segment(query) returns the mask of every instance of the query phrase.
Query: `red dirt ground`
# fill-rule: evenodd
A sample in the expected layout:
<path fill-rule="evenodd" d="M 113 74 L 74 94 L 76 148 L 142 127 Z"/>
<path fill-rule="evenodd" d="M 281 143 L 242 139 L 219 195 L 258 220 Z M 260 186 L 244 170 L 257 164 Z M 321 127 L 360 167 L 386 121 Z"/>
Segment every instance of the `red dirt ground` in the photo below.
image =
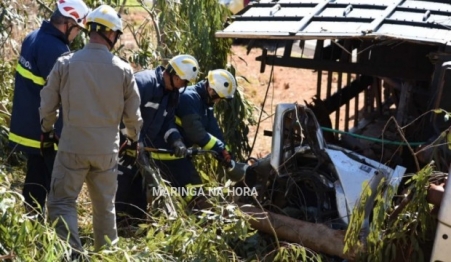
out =
<path fill-rule="evenodd" d="M 304 104 L 304 100 L 310 102 L 312 97 L 316 95 L 317 73 L 311 70 L 276 66 L 273 70 L 272 84 L 269 86 L 268 95 L 264 105 L 264 111 L 262 115 L 262 121 L 258 130 L 256 142 L 251 156 L 257 156 L 257 154 L 265 155 L 270 152 L 271 142 L 271 137 L 263 136 L 263 130 L 272 130 L 273 120 L 272 116 L 275 111 L 275 106 L 279 103 L 295 103 Z M 238 84 L 242 87 L 246 96 L 258 109 L 255 114 L 257 119 L 266 93 L 271 73 L 271 66 L 266 66 L 265 72 L 260 73 L 260 62 L 254 59 L 261 54 L 261 49 L 253 48 L 248 55 L 247 50 L 245 46 L 233 46 L 232 51 L 231 62 L 237 69 Z M 257 127 L 253 125 L 250 129 L 249 140 L 252 145 Z M 245 77 L 251 84 L 240 78 L 239 76 Z M 276 54 L 282 54 L 283 50 L 279 49 Z M 325 77 L 324 81 L 323 85 L 325 85 Z"/>
<path fill-rule="evenodd" d="M 274 67 L 271 86 L 270 84 L 266 101 L 264 99 L 270 79 L 271 71 L 271 67 L 267 66 L 264 73 L 260 73 L 260 62 L 254 59 L 261 54 L 261 49 L 253 48 L 248 55 L 247 50 L 244 46 L 232 46 L 232 64 L 237 68 L 238 84 L 242 87 L 247 99 L 249 99 L 259 109 L 255 111 L 257 121 L 262 103 L 265 102 L 262 116 L 262 120 L 258 131 L 254 149 L 252 153 L 253 157 L 259 154 L 265 155 L 270 152 L 271 142 L 271 137 L 263 136 L 263 130 L 272 130 L 273 118 L 272 116 L 275 111 L 275 107 L 278 103 L 285 102 L 296 102 L 303 103 L 303 99 L 308 99 L 316 93 L 316 74 L 311 71 L 284 67 Z M 250 127 L 249 141 L 252 145 L 257 126 Z M 250 84 L 238 76 L 242 76 L 252 83 Z"/>

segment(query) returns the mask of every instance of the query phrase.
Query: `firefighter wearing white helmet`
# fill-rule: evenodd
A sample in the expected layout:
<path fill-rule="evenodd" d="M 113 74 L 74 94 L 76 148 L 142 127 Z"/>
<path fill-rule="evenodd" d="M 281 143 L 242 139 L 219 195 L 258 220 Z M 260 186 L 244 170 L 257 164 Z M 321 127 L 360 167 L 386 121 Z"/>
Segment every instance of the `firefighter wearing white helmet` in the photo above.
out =
<path fill-rule="evenodd" d="M 185 80 L 185 84 L 184 89 L 189 82 L 194 82 L 196 79 L 199 71 L 199 67 L 198 63 L 196 59 L 190 55 L 184 55 L 178 55 L 169 60 L 168 65 L 166 71 L 171 75 L 177 75 L 180 79 Z M 171 86 L 175 86 L 174 85 L 172 76 L 170 79 L 171 83 Z"/>
<path fill-rule="evenodd" d="M 186 80 L 190 82 L 194 82 L 196 79 L 199 71 L 199 67 L 198 63 L 196 59 L 190 55 L 178 55 L 168 61 L 170 66 L 181 79 Z M 168 70 L 171 71 L 171 70 L 168 66 Z"/>
<path fill-rule="evenodd" d="M 86 19 L 87 15 L 89 14 L 90 10 L 84 2 L 80 0 L 58 0 L 57 3 L 57 7 L 51 17 L 51 22 L 60 25 L 62 30 L 66 37 L 69 42 L 72 42 L 76 35 L 85 27 Z"/>
<path fill-rule="evenodd" d="M 224 69 L 210 70 L 206 80 L 199 81 L 196 85 L 187 87 L 185 92 L 181 94 L 179 105 L 176 111 L 176 122 L 184 140 L 188 146 L 196 145 L 201 147 L 206 150 L 213 150 L 217 152 L 220 159 L 226 166 L 230 164 L 231 156 L 226 147 L 223 134 L 213 113 L 213 105 L 221 100 L 232 99 L 237 88 L 236 78 L 230 72 Z M 192 167 L 184 166 L 184 170 L 188 170 Z"/>
<path fill-rule="evenodd" d="M 22 43 L 15 74 L 14 94 L 9 136 L 10 145 L 13 150 L 21 151 L 27 155 L 27 168 L 23 192 L 27 210 L 36 214 L 45 211 L 47 193 L 50 189 L 50 180 L 55 154 L 54 145 L 63 125 L 60 118 L 55 126 L 55 134 L 42 134 L 39 122 L 40 91 L 43 87 L 50 72 L 58 57 L 70 50 L 69 46 L 84 26 L 85 18 L 90 10 L 82 0 L 59 0 L 49 20 L 44 20 L 39 28 L 28 34 Z M 41 142 L 46 147 L 41 148 Z"/>
<path fill-rule="evenodd" d="M 199 63 L 193 56 L 186 54 L 180 54 L 169 60 L 166 66 L 159 66 L 152 70 L 147 69 L 136 73 L 135 76 L 141 99 L 141 104 L 140 108 L 144 122 L 140 138 L 145 147 L 173 150 L 175 154 L 159 153 L 152 152 L 150 156 L 154 161 L 156 165 L 165 179 L 171 182 L 171 186 L 182 187 L 191 182 L 190 175 L 184 172 L 179 174 L 175 177 L 168 173 L 165 164 L 166 160 L 173 161 L 169 164 L 177 164 L 177 159 L 186 159 L 187 149 L 175 124 L 175 111 L 178 104 L 180 94 L 179 90 L 187 86 L 189 82 L 194 82 L 199 72 Z M 116 197 L 116 212 L 128 215 L 126 216 L 118 217 L 118 226 L 120 227 L 123 220 L 127 220 L 128 217 L 137 218 L 144 218 L 145 214 L 141 211 L 146 209 L 147 204 L 146 200 L 145 187 L 140 179 L 133 179 L 133 176 L 127 176 L 123 175 L 118 177 L 119 181 Z M 131 168 L 131 173 L 135 173 L 139 170 L 125 153 L 120 161 L 119 170 L 127 174 Z M 138 221 L 140 219 L 131 219 L 131 221 L 124 221 L 125 225 Z"/>
<path fill-rule="evenodd" d="M 58 146 L 48 202 L 49 220 L 56 224 L 56 230 L 59 236 L 68 240 L 75 254 L 83 249 L 78 233 L 76 202 L 85 180 L 88 186 L 93 210 L 94 248 L 97 252 L 106 245 L 113 244 L 118 240 L 114 201 L 117 185 L 117 161 L 119 156 L 125 152 L 135 160 L 138 154 L 137 147 L 142 121 L 140 110 L 140 98 L 132 68 L 129 63 L 116 56 L 110 51 L 121 30 L 119 18 L 113 8 L 103 5 L 93 11 L 87 20 L 90 31 L 89 42 L 80 50 L 59 57 L 48 77 L 47 82 L 41 92 L 40 115 L 41 130 L 44 134 L 51 133 L 56 120 L 57 108 L 61 105 L 64 124 Z M 127 134 L 127 143 L 120 146 L 119 139 L 119 128 L 122 120 Z"/>
<path fill-rule="evenodd" d="M 176 121 L 177 127 L 186 145 L 190 147 L 195 145 L 201 147 L 206 150 L 212 150 L 217 152 L 218 160 L 225 166 L 230 166 L 232 158 L 226 147 L 222 130 L 219 127 L 218 122 L 214 115 L 213 108 L 213 104 L 223 99 L 231 99 L 237 87 L 236 81 L 233 75 L 225 69 L 218 69 L 210 71 L 206 80 L 203 80 L 192 86 L 187 87 L 180 95 L 179 104 L 176 110 Z M 182 158 L 174 159 L 174 157 L 162 156 L 160 164 L 164 173 L 168 176 L 172 178 L 171 183 L 178 185 L 183 185 L 188 187 L 201 184 L 200 176 L 190 159 L 186 158 Z M 197 208 L 202 208 L 202 197 L 197 197 L 192 199 L 188 196 L 184 199 L 188 201 L 193 201 Z"/>
<path fill-rule="evenodd" d="M 123 31 L 121 16 L 110 6 L 106 5 L 101 5 L 90 13 L 87 18 L 86 26 L 89 33 L 94 32 L 99 35 L 106 40 L 112 50 Z M 107 35 L 114 34 L 114 38 L 110 39 Z"/>
<path fill-rule="evenodd" d="M 228 71 L 223 69 L 218 69 L 210 71 L 207 78 L 209 87 L 215 91 L 217 96 L 222 99 L 232 99 L 237 88 L 236 78 Z"/>

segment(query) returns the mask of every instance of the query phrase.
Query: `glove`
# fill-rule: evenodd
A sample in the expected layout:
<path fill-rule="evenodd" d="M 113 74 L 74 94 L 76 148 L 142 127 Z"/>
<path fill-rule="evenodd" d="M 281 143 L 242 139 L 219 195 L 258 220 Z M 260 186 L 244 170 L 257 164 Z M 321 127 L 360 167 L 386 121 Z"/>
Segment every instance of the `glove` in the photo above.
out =
<path fill-rule="evenodd" d="M 226 167 L 230 167 L 231 165 L 232 156 L 231 155 L 225 148 L 218 156 L 218 159 L 223 166 Z"/>
<path fill-rule="evenodd" d="M 126 140 L 121 146 L 119 150 L 119 161 L 121 165 L 130 169 L 135 163 L 138 157 L 138 141 L 133 142 L 130 138 L 126 138 Z"/>
<path fill-rule="evenodd" d="M 48 132 L 43 132 L 41 133 L 40 142 L 40 147 L 41 155 L 44 157 L 50 156 L 54 156 L 55 154 L 54 144 L 58 145 L 59 139 L 59 138 L 55 133 L 53 129 L 52 131 Z"/>
<path fill-rule="evenodd" d="M 174 155 L 177 157 L 186 157 L 187 153 L 187 149 L 185 144 L 179 139 L 180 140 L 176 140 L 172 145 L 172 146 L 174 150 Z"/>

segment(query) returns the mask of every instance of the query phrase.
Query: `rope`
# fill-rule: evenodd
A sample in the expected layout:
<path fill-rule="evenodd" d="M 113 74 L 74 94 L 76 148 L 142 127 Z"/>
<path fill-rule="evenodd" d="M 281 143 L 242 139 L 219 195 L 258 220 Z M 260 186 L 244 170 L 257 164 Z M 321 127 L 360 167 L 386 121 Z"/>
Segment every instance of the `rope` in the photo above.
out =
<path fill-rule="evenodd" d="M 358 138 L 380 143 L 384 144 L 397 145 L 404 146 L 409 145 L 413 147 L 414 146 L 419 146 L 427 143 L 425 142 L 411 142 L 407 143 L 398 141 L 385 140 L 366 136 L 352 133 L 334 129 L 325 127 L 321 127 L 322 130 L 335 133 L 344 134 Z"/>

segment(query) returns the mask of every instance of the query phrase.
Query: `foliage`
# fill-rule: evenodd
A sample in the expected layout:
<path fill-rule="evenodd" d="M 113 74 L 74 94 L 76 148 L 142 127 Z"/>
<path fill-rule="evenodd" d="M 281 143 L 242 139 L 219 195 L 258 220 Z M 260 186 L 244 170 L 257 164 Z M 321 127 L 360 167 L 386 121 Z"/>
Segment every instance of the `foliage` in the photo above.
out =
<path fill-rule="evenodd" d="M 11 185 L 3 166 L 0 170 L 0 261 L 3 257 L 21 261 L 55 261 L 60 259 L 63 254 L 70 252 L 68 246 L 61 240 L 57 236 L 52 229 L 41 224 L 38 218 L 25 215 L 23 208 L 23 198 L 20 194 L 9 189 Z"/>
<path fill-rule="evenodd" d="M 215 106 L 216 114 L 219 123 L 224 131 L 224 136 L 230 150 L 235 156 L 238 161 L 245 161 L 249 156 L 251 149 L 248 139 L 249 129 L 249 125 L 255 125 L 256 123 L 254 116 L 253 106 L 244 98 L 244 95 L 240 88 L 238 88 L 233 99 L 230 101 L 224 101 Z M 228 65 L 228 70 L 237 78 L 235 69 L 232 65 Z"/>
<path fill-rule="evenodd" d="M 395 188 L 383 180 L 377 189 L 375 203 L 372 213 L 372 218 L 368 234 L 366 238 L 361 229 L 364 214 L 363 210 L 366 202 L 369 198 L 365 197 L 361 200 L 360 204 L 356 206 L 346 236 L 346 251 L 359 253 L 359 261 L 428 261 L 426 253 L 430 252 L 427 243 L 431 241 L 436 228 L 434 218 L 430 213 L 430 207 L 426 200 L 426 193 L 429 180 L 434 176 L 433 165 L 429 164 L 405 182 L 406 184 L 405 198 L 402 204 L 396 202 L 396 195 Z M 367 189 L 363 196 L 368 196 L 372 193 Z"/>
<path fill-rule="evenodd" d="M 213 208 L 195 213 L 186 212 L 186 206 L 182 199 L 174 199 L 179 217 L 175 219 L 164 216 L 164 212 L 151 212 L 147 221 L 137 229 L 132 229 L 130 235 L 121 239 L 117 247 L 100 253 L 89 255 L 92 261 L 216 261 L 243 260 L 234 251 L 230 243 L 237 243 L 246 239 L 254 234 L 247 222 L 236 206 L 219 198 L 213 200 Z M 152 24 L 126 23 L 126 29 L 132 33 L 138 49 L 127 50 L 122 44 L 115 51 L 118 55 L 127 57 L 137 68 L 157 65 L 163 60 L 177 53 L 191 53 L 198 58 L 205 70 L 225 66 L 230 43 L 226 40 L 215 40 L 214 33 L 221 25 L 221 18 L 227 12 L 215 1 L 198 1 L 192 6 L 187 2 L 181 4 L 187 12 L 178 12 L 183 8 L 169 1 L 162 4 L 167 13 L 163 13 L 161 9 L 152 9 L 160 25 L 165 25 L 158 29 Z M 39 219 L 25 215 L 23 200 L 20 192 L 23 173 L 2 165 L 0 177 L 0 258 L 24 261 L 57 261 L 69 252 L 69 245 L 57 237 L 52 226 Z M 20 43 L 24 36 L 32 29 L 38 28 L 42 19 L 48 17 L 54 8 L 54 1 L 45 0 L 36 2 L 26 8 L 18 8 L 27 3 L 11 1 L 2 2 L 1 59 L 10 59 L 0 66 L 1 74 L 1 89 L 0 98 L 10 109 L 13 87 L 14 69 L 20 49 Z M 92 242 L 92 226 L 90 222 L 91 211 L 85 188 L 80 197 L 79 210 L 81 236 L 88 250 Z M 4 151 L 7 147 L 8 135 L 8 110 L 2 118 L 2 136 L 1 145 Z M 72 51 L 83 47 L 87 39 L 83 32 L 71 45 Z M 155 44 L 152 40 L 157 29 L 164 33 L 165 41 Z M 219 186 L 212 172 L 206 172 L 210 186 Z M 99 2 L 87 0 L 87 4 L 93 8 Z M 29 17 L 29 13 L 20 10 L 40 10 Z M 194 13 L 199 12 L 185 23 L 180 22 Z M 208 23 L 195 19 L 201 15 Z M 15 183 L 8 183 L 6 177 L 11 177 Z M 7 153 L 2 160 L 9 158 Z M 14 33 L 22 35 L 17 37 Z"/>
<path fill-rule="evenodd" d="M 1 100 L 0 111 L 2 115 L 2 124 L 9 125 L 9 113 L 12 102 L 12 88 L 14 80 L 14 66 L 17 60 L 17 55 L 19 52 L 20 43 L 12 37 L 15 26 L 23 26 L 27 20 L 26 13 L 19 11 L 18 4 L 11 1 L 5 1 L 0 4 L 1 8 L 0 13 L 0 96 Z"/>
<path fill-rule="evenodd" d="M 215 32 L 223 27 L 223 19 L 229 12 L 225 7 L 219 4 L 217 0 L 202 0 L 180 1 L 179 5 L 175 1 L 157 0 L 155 6 L 159 11 L 158 24 L 160 28 L 162 49 L 161 52 L 162 57 L 169 57 L 178 53 L 189 53 L 196 57 L 201 67 L 201 79 L 205 76 L 209 70 L 226 67 L 227 56 L 231 46 L 231 40 L 225 39 L 215 38 Z"/>
<path fill-rule="evenodd" d="M 164 215 L 166 213 L 155 210 L 148 216 L 147 222 L 132 230 L 130 237 L 122 238 L 117 247 L 102 252 L 98 254 L 88 254 L 93 261 L 231 261 L 242 260 L 235 253 L 229 244 L 244 240 L 254 234 L 249 228 L 247 221 L 236 206 L 226 202 L 219 194 L 217 198 L 211 198 L 214 203 L 213 208 L 203 210 L 196 213 L 185 213 L 186 206 L 182 205 L 182 201 L 175 199 L 178 217 L 174 219 Z M 0 259 L 8 257 L 20 261 L 57 261 L 70 253 L 69 246 L 66 242 L 57 237 L 52 226 L 45 223 L 39 218 L 25 215 L 22 195 L 10 189 L 13 185 L 7 178 L 12 176 L 1 169 L 0 178 Z M 81 235 L 85 240 L 85 245 L 89 246 L 92 241 L 92 230 L 81 231 Z M 90 217 L 90 212 L 86 213 L 84 199 L 80 204 L 79 216 L 84 217 Z"/>

